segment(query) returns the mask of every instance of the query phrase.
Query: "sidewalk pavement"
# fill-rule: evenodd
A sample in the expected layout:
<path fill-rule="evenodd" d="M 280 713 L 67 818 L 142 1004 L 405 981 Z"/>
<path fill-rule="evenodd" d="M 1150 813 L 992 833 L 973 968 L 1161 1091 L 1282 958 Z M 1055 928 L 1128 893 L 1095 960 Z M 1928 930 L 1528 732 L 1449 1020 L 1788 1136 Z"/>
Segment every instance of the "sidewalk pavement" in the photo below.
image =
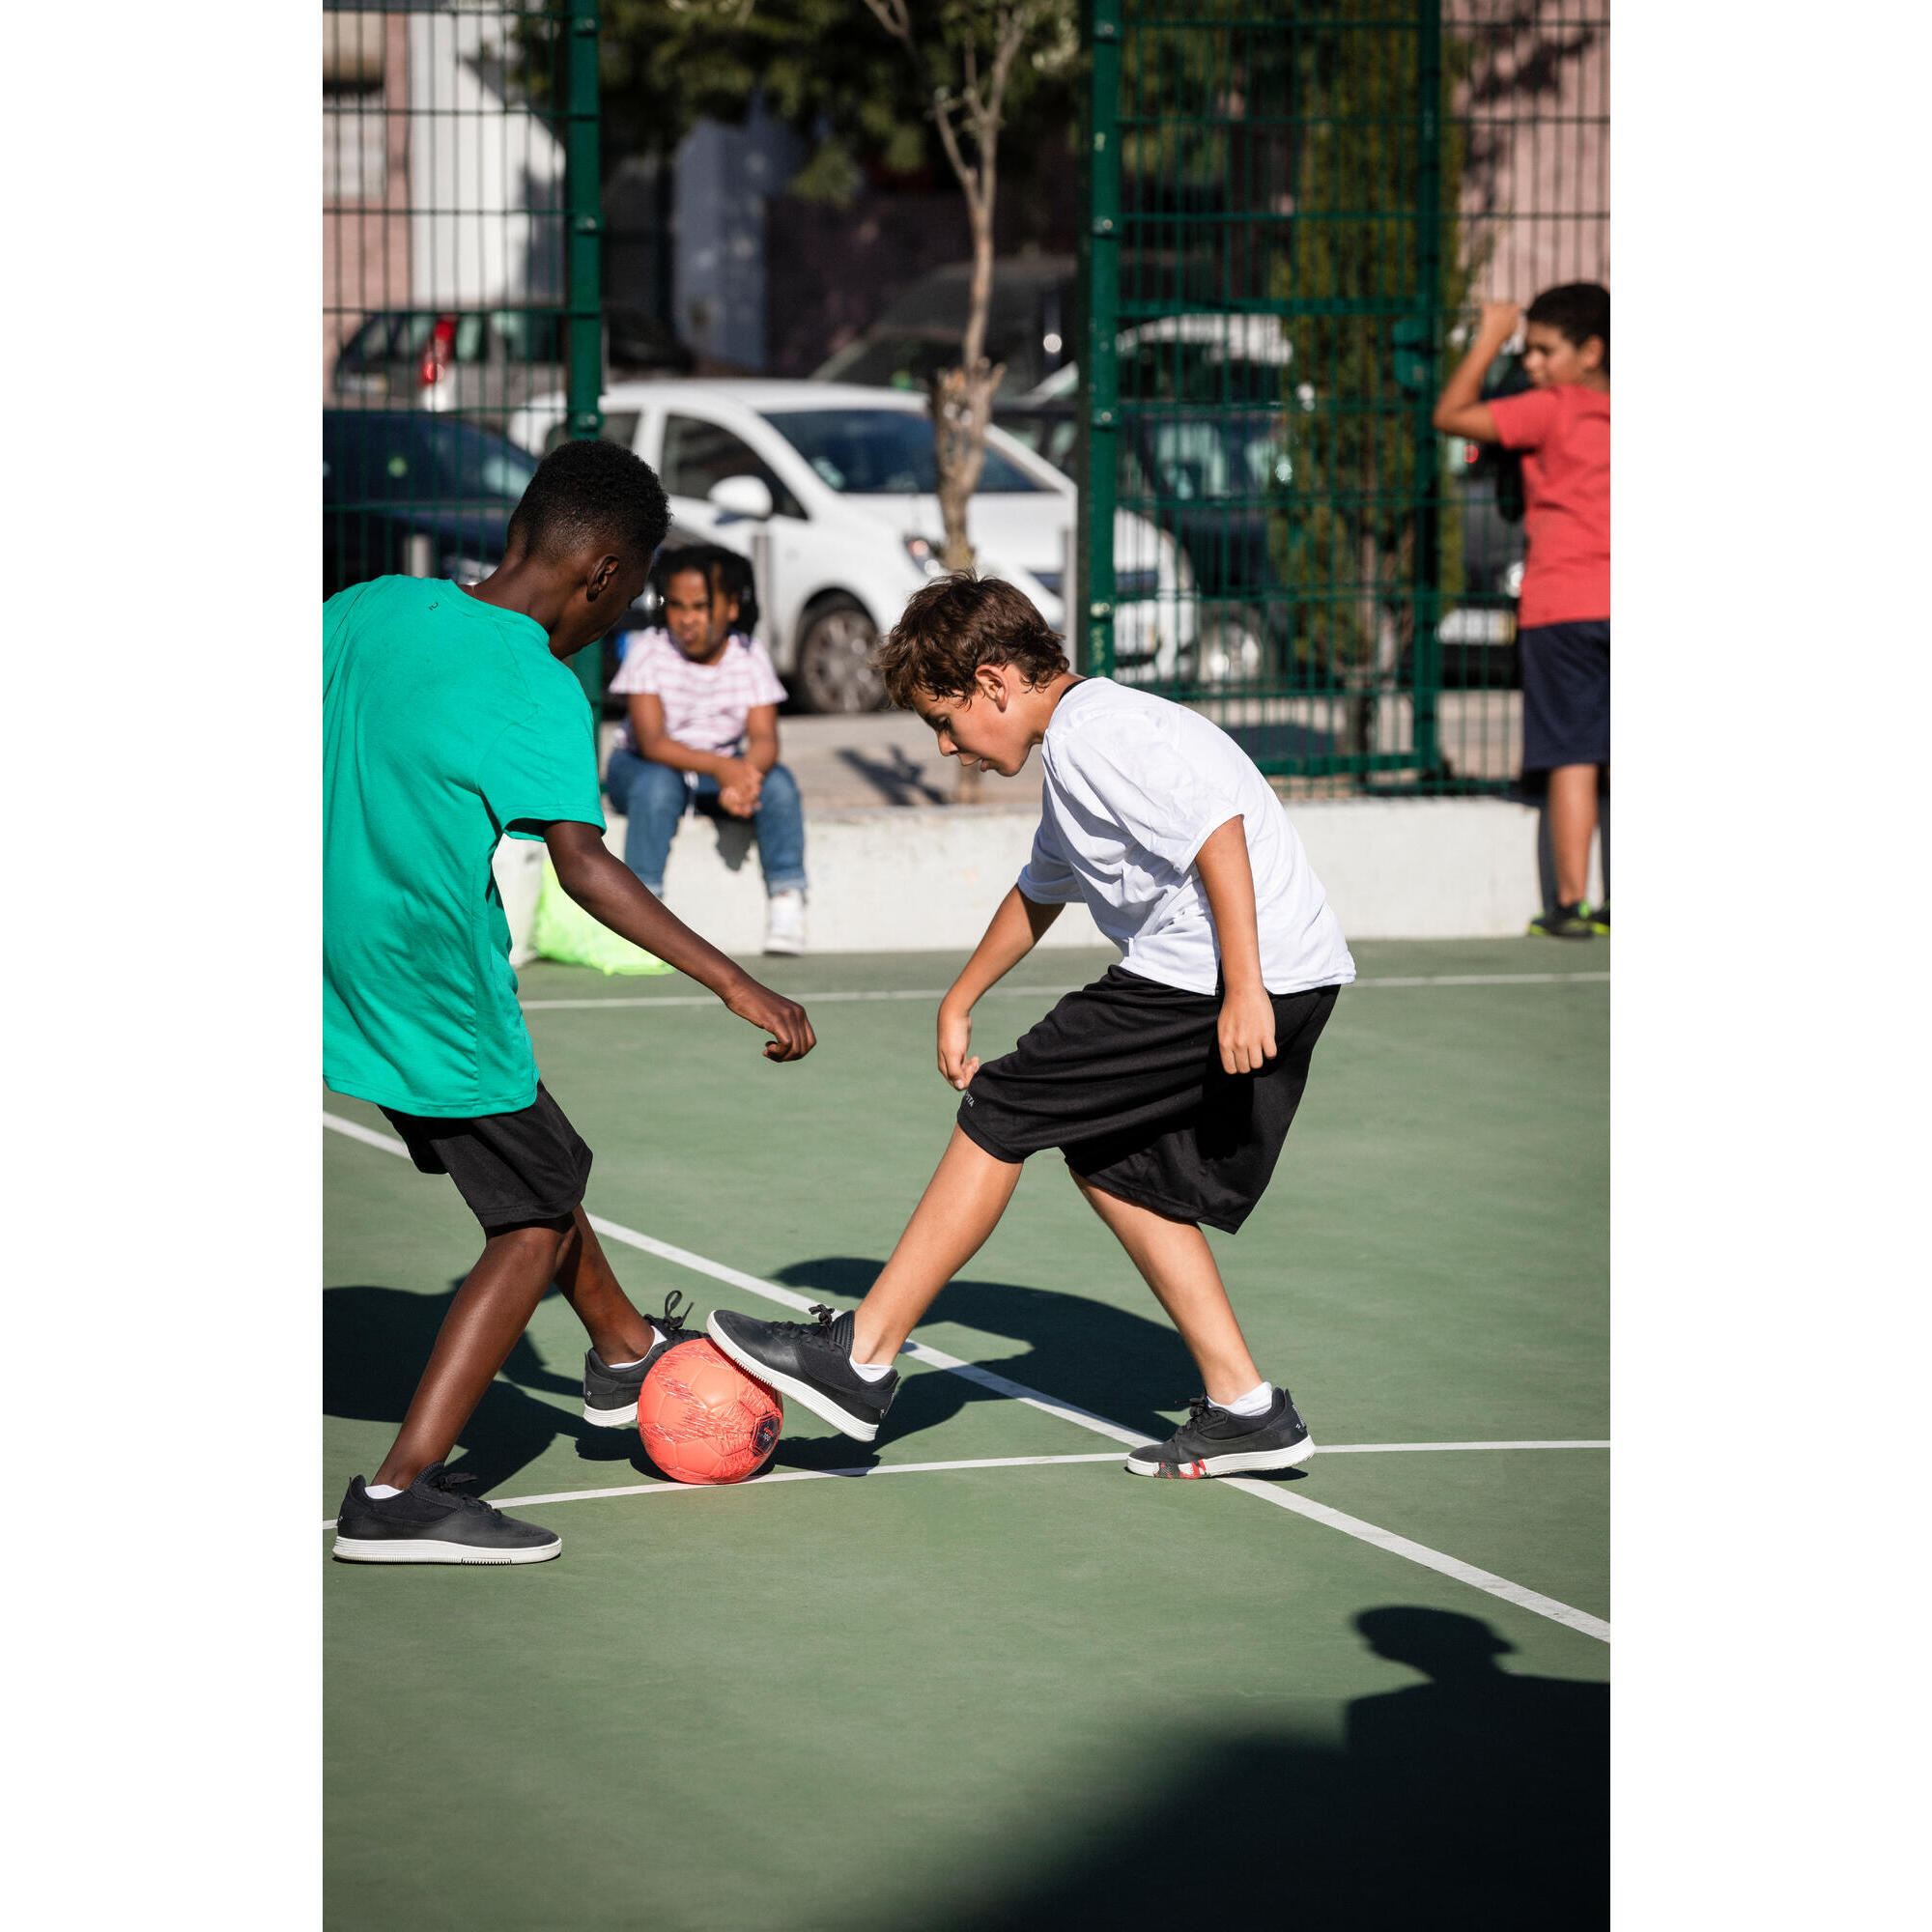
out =
<path fill-rule="evenodd" d="M 807 810 L 931 807 L 959 803 L 960 765 L 939 755 L 933 731 L 911 713 L 893 711 L 851 717 L 781 716 L 779 722 L 781 757 L 798 782 Z M 1012 780 L 988 772 L 981 780 L 978 805 L 1037 812 L 1041 780 L 1037 756 Z"/>

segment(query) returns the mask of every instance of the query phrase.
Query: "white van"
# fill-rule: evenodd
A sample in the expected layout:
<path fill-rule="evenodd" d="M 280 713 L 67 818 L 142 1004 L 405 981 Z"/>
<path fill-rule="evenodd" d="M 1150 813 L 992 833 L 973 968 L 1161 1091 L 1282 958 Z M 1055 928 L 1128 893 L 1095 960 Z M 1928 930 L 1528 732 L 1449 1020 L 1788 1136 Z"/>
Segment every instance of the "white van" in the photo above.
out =
<path fill-rule="evenodd" d="M 824 382 L 742 381 L 645 381 L 611 386 L 602 399 L 607 436 L 635 449 L 662 477 L 677 526 L 747 554 L 754 569 L 760 612 L 757 632 L 797 701 L 813 711 L 857 713 L 881 707 L 885 696 L 869 653 L 920 584 L 941 572 L 942 526 L 934 484 L 932 431 L 922 395 Z M 980 487 L 969 504 L 969 530 L 981 571 L 1009 581 L 1028 594 L 1050 625 L 1066 631 L 1065 594 L 1074 557 L 1077 492 L 1071 480 L 1001 431 L 992 430 Z M 1179 548 L 1145 518 L 1123 513 L 1116 519 L 1116 676 L 1126 682 L 1172 678 L 1194 625 L 1191 571 Z M 510 439 L 540 454 L 563 436 L 565 398 L 554 394 L 533 400 L 509 422 Z"/>

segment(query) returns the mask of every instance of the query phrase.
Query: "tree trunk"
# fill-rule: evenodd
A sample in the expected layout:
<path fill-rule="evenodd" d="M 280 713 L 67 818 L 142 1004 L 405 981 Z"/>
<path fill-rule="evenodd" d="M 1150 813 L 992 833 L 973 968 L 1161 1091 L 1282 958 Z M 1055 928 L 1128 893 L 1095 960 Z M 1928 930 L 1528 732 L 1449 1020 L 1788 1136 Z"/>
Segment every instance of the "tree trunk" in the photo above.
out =
<path fill-rule="evenodd" d="M 968 506 L 983 468 L 985 436 L 993 395 L 1004 374 L 1004 365 L 990 365 L 984 352 L 992 288 L 993 238 L 988 200 L 976 196 L 969 204 L 974 253 L 968 315 L 960 366 L 937 372 L 930 383 L 929 403 L 934 427 L 937 490 L 943 528 L 942 560 L 948 570 L 971 569 L 976 555 L 968 533 Z"/>

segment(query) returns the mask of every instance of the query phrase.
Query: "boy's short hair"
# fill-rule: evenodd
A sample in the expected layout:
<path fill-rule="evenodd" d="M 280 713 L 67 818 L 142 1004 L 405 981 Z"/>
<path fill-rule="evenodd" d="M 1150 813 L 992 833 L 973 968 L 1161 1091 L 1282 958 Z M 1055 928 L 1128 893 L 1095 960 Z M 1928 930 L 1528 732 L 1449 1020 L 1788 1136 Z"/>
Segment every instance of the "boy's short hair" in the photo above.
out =
<path fill-rule="evenodd" d="M 662 543 L 670 522 L 668 501 L 655 471 L 631 450 L 603 440 L 581 439 L 561 443 L 542 460 L 510 519 L 506 538 L 513 545 L 520 541 L 534 554 L 557 558 L 582 544 L 609 544 L 613 551 L 648 560 Z"/>
<path fill-rule="evenodd" d="M 1047 625 L 1031 601 L 1009 582 L 965 571 L 932 581 L 915 593 L 874 657 L 892 702 L 910 709 L 919 691 L 941 696 L 971 696 L 977 668 L 982 665 L 1010 664 L 1036 688 L 1070 668 L 1062 638 Z"/>
<path fill-rule="evenodd" d="M 1549 288 L 1537 296 L 1526 312 L 1524 321 L 1553 327 L 1579 350 L 1592 336 L 1602 341 L 1604 348 L 1603 371 L 1609 371 L 1610 325 L 1610 297 L 1607 289 L 1597 283 L 1574 283 Z"/>

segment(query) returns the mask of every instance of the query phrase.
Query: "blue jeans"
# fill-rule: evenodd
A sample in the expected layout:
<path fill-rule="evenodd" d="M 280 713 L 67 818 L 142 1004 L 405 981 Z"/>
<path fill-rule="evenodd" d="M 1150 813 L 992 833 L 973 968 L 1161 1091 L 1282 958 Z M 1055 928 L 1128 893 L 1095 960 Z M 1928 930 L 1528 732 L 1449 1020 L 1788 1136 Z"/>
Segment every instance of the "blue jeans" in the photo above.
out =
<path fill-rule="evenodd" d="M 714 776 L 696 775 L 694 788 L 682 771 L 640 757 L 620 747 L 612 750 L 604 785 L 613 807 L 627 816 L 624 861 L 648 890 L 661 895 L 667 860 L 679 819 L 689 808 L 722 820 L 729 818 L 719 802 L 720 786 Z M 753 822 L 768 895 L 806 888 L 803 811 L 797 783 L 785 767 L 779 763 L 766 772 Z"/>

